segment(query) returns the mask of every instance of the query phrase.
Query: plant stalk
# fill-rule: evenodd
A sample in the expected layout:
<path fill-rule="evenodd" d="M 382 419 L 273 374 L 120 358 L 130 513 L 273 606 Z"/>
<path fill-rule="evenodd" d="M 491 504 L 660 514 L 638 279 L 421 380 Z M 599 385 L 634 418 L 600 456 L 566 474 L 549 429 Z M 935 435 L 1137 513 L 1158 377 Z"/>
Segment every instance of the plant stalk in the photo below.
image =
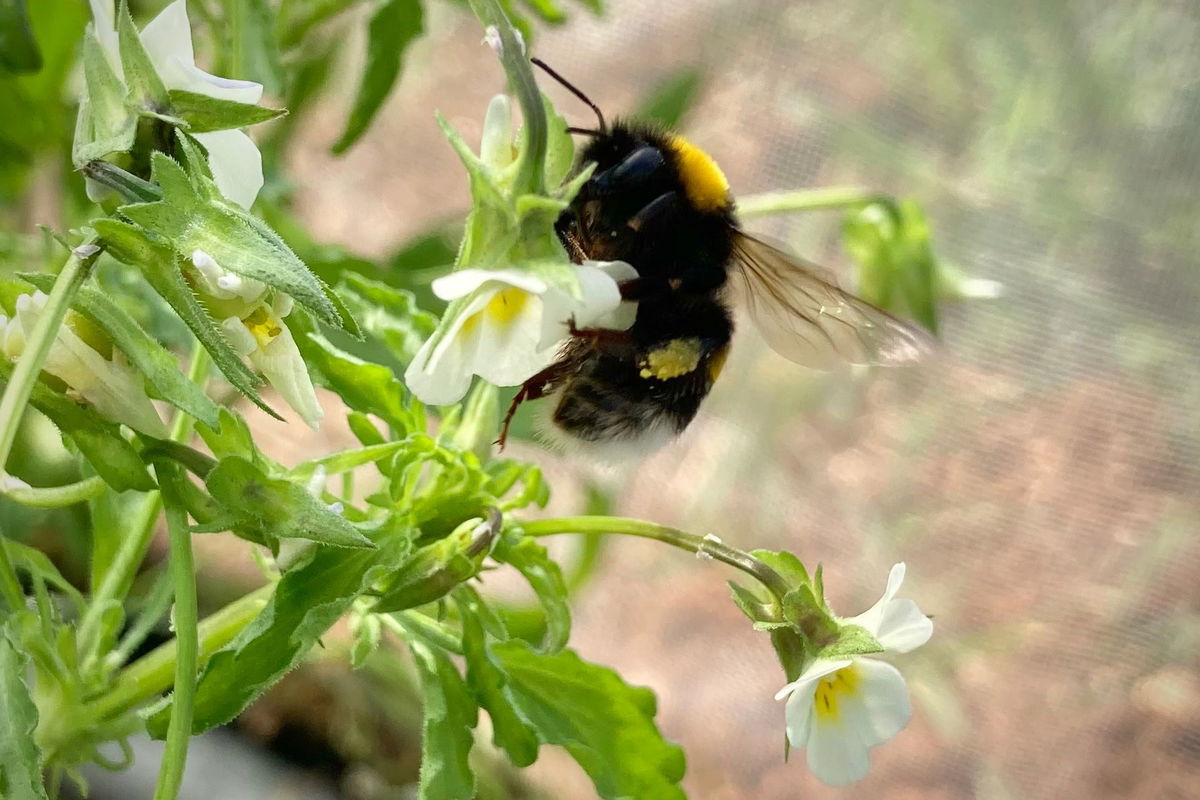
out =
<path fill-rule="evenodd" d="M 690 552 L 708 556 L 740 570 L 755 578 L 780 602 L 790 589 L 786 581 L 773 569 L 748 553 L 729 546 L 712 536 L 700 536 L 676 529 L 637 519 L 605 516 L 579 516 L 523 522 L 521 526 L 527 535 L 537 537 L 568 533 L 622 534 L 660 541 Z"/>
<path fill-rule="evenodd" d="M 737 215 L 743 220 L 785 212 L 848 209 L 862 207 L 878 202 L 891 202 L 891 198 L 886 194 L 857 187 L 830 187 L 807 190 L 765 193 L 741 198 L 737 204 Z"/>

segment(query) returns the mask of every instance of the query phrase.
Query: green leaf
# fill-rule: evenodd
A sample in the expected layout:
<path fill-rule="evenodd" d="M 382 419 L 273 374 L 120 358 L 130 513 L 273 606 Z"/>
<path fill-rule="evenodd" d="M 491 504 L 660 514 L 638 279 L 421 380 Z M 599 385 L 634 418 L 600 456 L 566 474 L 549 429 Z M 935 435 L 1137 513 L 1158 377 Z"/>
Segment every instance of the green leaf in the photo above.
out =
<path fill-rule="evenodd" d="M 361 412 L 375 414 L 394 427 L 400 436 L 418 428 L 416 414 L 406 403 L 407 391 L 391 370 L 381 365 L 367 362 L 341 350 L 319 334 L 311 333 L 306 337 L 297 332 L 296 340 L 307 363 L 318 371 L 321 383 L 336 392 L 348 406 Z"/>
<path fill-rule="evenodd" d="M 0 0 L 0 69 L 10 73 L 35 73 L 42 68 L 42 58 L 27 15 L 25 0 Z"/>
<path fill-rule="evenodd" d="M 373 14 L 369 24 L 366 63 L 357 94 L 344 131 L 332 148 L 335 153 L 343 153 L 364 133 L 379 110 L 399 75 L 406 48 L 423 32 L 423 12 L 420 0 L 383 0 Z"/>
<path fill-rule="evenodd" d="M 5 544 L 9 557 L 16 569 L 38 579 L 60 591 L 81 609 L 84 603 L 83 597 L 75 586 L 65 579 L 50 559 L 42 552 L 32 547 L 9 539 Z"/>
<path fill-rule="evenodd" d="M 310 460 L 300 464 L 288 471 L 287 478 L 297 481 L 306 481 L 321 468 L 327 476 L 342 473 L 364 465 L 377 462 L 393 455 L 407 446 L 407 442 L 401 440 L 347 450 Z"/>
<path fill-rule="evenodd" d="M 214 427 L 203 425 L 197 426 L 197 431 L 209 449 L 218 460 L 231 456 L 239 456 L 261 467 L 268 466 L 265 458 L 256 447 L 248 426 L 243 417 L 232 409 L 220 408 L 219 425 Z"/>
<path fill-rule="evenodd" d="M 136 450 L 122 435 L 118 425 L 107 420 L 89 407 L 78 404 L 38 381 L 33 387 L 30 403 L 49 418 L 61 432 L 72 440 L 100 477 L 116 490 L 136 489 L 146 491 L 156 488 Z M 8 381 L 12 374 L 13 364 L 0 359 L 0 380 Z"/>
<path fill-rule="evenodd" d="M 29 688 L 25 683 L 29 670 L 28 656 L 8 638 L 7 631 L 0 631 L 0 795 L 11 800 L 43 800 L 47 797 L 42 778 L 42 758 L 34 736 L 38 723 L 38 713 Z"/>
<path fill-rule="evenodd" d="M 561 24 L 567 20 L 566 14 L 559 4 L 553 0 L 524 0 L 524 5 L 528 6 L 535 14 L 545 22 L 549 24 Z"/>
<path fill-rule="evenodd" d="M 531 538 L 522 536 L 514 544 L 508 538 L 501 540 L 493 554 L 495 559 L 512 565 L 528 582 L 538 598 L 546 619 L 546 635 L 542 648 L 545 652 L 554 653 L 563 649 L 568 643 L 571 627 L 571 620 L 567 589 L 559 565 L 550 558 L 547 550 Z"/>
<path fill-rule="evenodd" d="M 467 760 L 474 740 L 471 730 L 477 723 L 477 708 L 457 668 L 441 650 L 435 650 L 418 641 L 411 641 L 410 645 L 420 679 L 424 716 L 422 735 L 422 754 L 418 797 L 422 800 L 472 800 L 475 796 L 475 779 Z"/>
<path fill-rule="evenodd" d="M 394 357 L 406 366 L 437 325 L 437 317 L 421 310 L 411 292 L 393 287 L 351 272 L 345 276 L 339 289 L 348 307 L 367 333 L 382 340 Z"/>
<path fill-rule="evenodd" d="M 120 212 L 147 230 L 168 240 L 182 257 L 189 258 L 197 249 L 206 252 L 223 268 L 242 276 L 258 280 L 288 294 L 328 324 L 337 328 L 346 328 L 342 316 L 327 296 L 322 284 L 273 231 L 239 207 L 223 200 L 211 180 L 199 175 L 193 176 L 197 183 L 193 184 L 181 166 L 167 155 L 156 151 L 152 157 L 152 177 L 164 191 L 163 201 L 122 206 Z"/>
<path fill-rule="evenodd" d="M 248 368 L 228 343 L 224 335 L 184 279 L 174 251 L 160 242 L 154 240 L 137 227 L 113 219 L 97 219 L 91 224 L 105 242 L 107 251 L 115 258 L 138 268 L 151 286 L 175 311 L 212 357 L 215 364 L 235 388 L 276 419 L 282 419 L 262 399 L 256 389 L 264 382 Z"/>
<path fill-rule="evenodd" d="M 118 36 L 120 55 L 129 102 L 138 107 L 160 113 L 167 112 L 170 108 L 170 101 L 168 93 L 144 46 L 131 16 L 126 2 L 122 1 L 118 10 L 116 23 Z"/>
<path fill-rule="evenodd" d="M 678 129 L 689 110 L 693 107 L 703 87 L 703 73 L 699 68 L 689 67 L 675 72 L 654 86 L 651 92 L 641 103 L 633 116 L 638 119 L 658 121 L 670 129 Z"/>
<path fill-rule="evenodd" d="M 627 685 L 614 670 L 583 661 L 570 649 L 551 655 L 539 653 L 522 641 L 509 641 L 495 645 L 493 652 L 508 681 L 503 690 L 520 717 L 535 730 L 540 741 L 564 746 L 594 782 L 597 793 L 604 799 L 633 798 L 640 800 L 681 800 L 686 796 L 678 784 L 686 771 L 683 750 L 665 741 L 654 722 L 656 703 L 652 691 Z"/>
<path fill-rule="evenodd" d="M 463 645 L 467 666 L 467 679 L 478 705 L 486 709 L 491 720 L 494 744 L 505 751 L 516 766 L 524 768 L 536 760 L 540 743 L 532 728 L 521 718 L 503 690 L 507 682 L 507 677 L 490 651 L 479 614 L 469 608 L 463 608 Z"/>
<path fill-rule="evenodd" d="M 283 72 L 280 64 L 278 43 L 275 35 L 276 25 L 276 12 L 270 0 L 241 0 L 225 7 L 237 16 L 238 24 L 234 29 L 241 32 L 240 40 L 230 42 L 234 51 L 231 57 L 232 65 L 231 75 L 261 83 L 268 94 L 278 95 L 283 87 Z"/>
<path fill-rule="evenodd" d="M 250 461 L 236 456 L 223 458 L 207 477 L 206 483 L 209 493 L 233 518 L 231 525 L 236 531 L 248 533 L 257 541 L 264 538 L 302 538 L 334 546 L 372 548 L 376 546 L 345 518 L 331 510 L 302 486 L 282 478 L 272 478 Z"/>
<path fill-rule="evenodd" d="M 195 133 L 217 131 L 247 127 L 274 119 L 287 113 L 285 109 L 275 109 L 253 104 L 243 103 L 220 99 L 197 93 L 172 89 L 169 93 L 172 105 L 177 115 L 188 123 L 188 132 Z"/>
<path fill-rule="evenodd" d="M 213 655 L 203 670 L 196 691 L 193 733 L 227 723 L 300 661 L 316 642 L 350 607 L 354 600 L 399 564 L 408 546 L 405 540 L 395 537 L 381 542 L 378 550 L 353 550 L 319 547 L 283 575 L 265 609 L 228 645 Z M 147 720 L 148 731 L 157 738 L 164 737 L 170 715 L 170 704 L 155 711 Z"/>
<path fill-rule="evenodd" d="M 785 551 L 772 551 L 761 549 L 750 551 L 752 555 L 780 574 L 793 588 L 810 585 L 811 581 L 808 573 L 802 562 L 792 553 Z"/>
<path fill-rule="evenodd" d="M 147 378 L 159 397 L 209 425 L 217 425 L 218 408 L 199 386 L 184 376 L 174 356 L 139 326 L 135 320 L 106 294 L 93 286 L 85 285 L 78 292 L 72 304 L 74 308 L 101 327 L 128 359 L 131 365 Z M 51 292 L 56 276 L 43 273 L 21 273 L 20 277 L 45 292 Z"/>

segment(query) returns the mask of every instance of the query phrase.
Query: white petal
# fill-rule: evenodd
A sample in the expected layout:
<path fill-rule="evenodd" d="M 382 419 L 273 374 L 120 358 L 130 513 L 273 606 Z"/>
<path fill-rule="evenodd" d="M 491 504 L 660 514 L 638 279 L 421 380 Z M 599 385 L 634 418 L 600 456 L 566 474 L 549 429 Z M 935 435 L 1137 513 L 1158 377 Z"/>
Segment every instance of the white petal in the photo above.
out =
<path fill-rule="evenodd" d="M 806 748 L 807 764 L 814 775 L 823 782 L 832 786 L 843 786 L 865 777 L 869 769 L 868 749 L 860 737 L 860 731 L 855 727 L 844 722 L 826 722 L 815 718 L 808 738 Z"/>
<path fill-rule="evenodd" d="M 450 405 L 460 400 L 469 388 L 472 378 L 468 356 L 475 346 L 474 339 L 479 320 L 474 320 L 469 328 L 467 322 L 487 305 L 493 293 L 484 291 L 469 299 L 458 309 L 449 309 L 447 313 L 453 312 L 453 318 L 443 318 L 441 325 L 446 330 L 436 332 L 422 344 L 405 372 L 405 383 L 418 399 L 429 405 Z"/>
<path fill-rule="evenodd" d="M 911 708 L 905 682 L 900 672 L 893 665 L 874 659 L 864 658 L 856 661 L 854 668 L 858 676 L 857 695 L 861 708 L 861 734 L 866 745 L 872 746 L 885 742 L 904 729 L 911 717 Z"/>
<path fill-rule="evenodd" d="M 246 209 L 251 206 L 263 184 L 262 160 L 260 152 L 248 135 L 238 129 L 194 134 L 194 137 L 209 151 L 209 161 L 215 182 L 223 196 Z"/>
<path fill-rule="evenodd" d="M 304 361 L 286 324 L 281 324 L 279 333 L 266 346 L 250 354 L 251 361 L 259 369 L 288 405 L 294 409 L 310 427 L 316 430 L 323 415 L 323 411 L 318 401 Z"/>
<path fill-rule="evenodd" d="M 115 29 L 115 18 L 113 14 L 114 5 L 112 0 L 90 0 L 90 4 L 94 22 L 93 30 L 99 43 L 109 62 L 118 76 L 123 76 L 123 70 L 120 62 L 118 36 Z"/>
<path fill-rule="evenodd" d="M 816 659 L 801 674 L 797 679 L 786 685 L 776 693 L 775 699 L 779 700 L 802 689 L 814 686 L 817 680 L 852 664 L 852 659 L 840 659 L 836 660 Z"/>
<path fill-rule="evenodd" d="M 514 316 L 502 323 L 491 318 L 487 309 L 483 313 L 484 324 L 478 340 L 479 347 L 473 357 L 472 371 L 497 386 L 519 385 L 549 364 L 556 354 L 556 348 L 543 348 L 540 343 L 544 310 L 542 298 L 530 296 Z"/>
<path fill-rule="evenodd" d="M 615 280 L 620 282 L 637 278 L 638 274 L 637 270 L 628 263 L 620 261 L 601 261 L 585 260 L 581 266 L 588 267 L 593 267 L 599 269 L 607 274 Z"/>
<path fill-rule="evenodd" d="M 186 0 L 177 0 L 169 5 L 142 30 L 140 37 L 153 63 L 159 68 L 169 61 L 176 59 L 190 65 L 195 64 L 190 25 L 186 8 Z M 101 0 L 110 4 L 112 0 Z"/>
<path fill-rule="evenodd" d="M 898 599 L 889 603 L 885 610 L 876 635 L 878 641 L 889 652 L 906 653 L 926 643 L 931 637 L 933 630 L 932 620 L 921 611 L 915 602 L 909 599 Z"/>
<path fill-rule="evenodd" d="M 906 565 L 902 562 L 893 566 L 890 571 L 886 589 L 879 601 L 866 611 L 854 617 L 848 618 L 847 622 L 861 626 L 874 636 L 878 635 L 886 608 L 898 592 L 905 575 Z"/>
<path fill-rule="evenodd" d="M 206 72 L 189 62 L 176 58 L 167 61 L 158 67 L 167 88 L 188 91 L 228 101 L 253 105 L 258 103 L 263 93 L 263 86 L 256 82 L 216 76 Z"/>
<path fill-rule="evenodd" d="M 499 270 L 472 269 L 456 271 L 432 281 L 431 288 L 436 296 L 444 300 L 453 300 L 465 296 L 488 282 L 495 282 L 502 285 L 506 284 L 534 294 L 540 294 L 546 291 L 547 285 L 543 280 L 520 270 L 505 269 Z"/>
<path fill-rule="evenodd" d="M 230 316 L 221 321 L 221 327 L 231 348 L 240 356 L 246 356 L 258 349 L 258 344 L 253 334 L 246 326 L 238 316 Z"/>

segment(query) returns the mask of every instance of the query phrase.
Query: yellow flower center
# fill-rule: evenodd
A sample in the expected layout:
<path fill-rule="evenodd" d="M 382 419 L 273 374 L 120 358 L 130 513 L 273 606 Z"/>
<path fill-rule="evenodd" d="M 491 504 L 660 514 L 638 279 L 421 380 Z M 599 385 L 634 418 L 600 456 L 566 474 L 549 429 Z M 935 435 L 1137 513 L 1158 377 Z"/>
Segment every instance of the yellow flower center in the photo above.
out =
<path fill-rule="evenodd" d="M 510 322 L 521 311 L 528 300 L 529 294 L 524 290 L 514 287 L 510 287 L 498 292 L 489 302 L 484 311 L 495 321 L 502 324 Z"/>
<path fill-rule="evenodd" d="M 260 306 L 249 316 L 242 321 L 251 333 L 255 336 L 260 348 L 264 348 L 280 334 L 282 330 L 278 321 L 274 319 L 269 310 L 264 306 Z"/>
<path fill-rule="evenodd" d="M 815 689 L 814 704 L 816 714 L 819 719 L 827 722 L 839 719 L 839 708 L 842 701 L 846 698 L 855 694 L 861 681 L 861 677 L 856 666 L 852 664 L 820 679 Z"/>

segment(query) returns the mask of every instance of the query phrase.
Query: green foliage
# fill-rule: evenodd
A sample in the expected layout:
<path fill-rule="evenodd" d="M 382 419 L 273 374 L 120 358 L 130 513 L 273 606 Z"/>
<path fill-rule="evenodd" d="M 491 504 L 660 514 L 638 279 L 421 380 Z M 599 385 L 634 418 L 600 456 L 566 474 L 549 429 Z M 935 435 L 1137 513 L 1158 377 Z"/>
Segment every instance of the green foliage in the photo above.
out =
<path fill-rule="evenodd" d="M 367 59 L 360 85 L 344 130 L 333 147 L 334 152 L 341 153 L 350 148 L 367 129 L 390 92 L 400 73 L 404 55 L 408 47 L 423 31 L 423 12 L 420 0 L 382 0 L 373 12 L 368 29 Z"/>
<path fill-rule="evenodd" d="M 13 800 L 44 800 L 47 796 L 42 781 L 42 758 L 34 737 L 38 722 L 38 712 L 25 679 L 29 671 L 29 659 L 11 639 L 6 626 L 0 630 L 0 795 Z"/>
<path fill-rule="evenodd" d="M 179 117 L 187 123 L 186 130 L 192 133 L 197 133 L 241 128 L 273 120 L 286 113 L 286 110 L 266 108 L 262 106 L 223 100 L 198 93 L 172 89 L 169 93 L 171 107 Z"/>
<path fill-rule="evenodd" d="M 676 129 L 682 125 L 688 113 L 695 104 L 704 87 L 704 74 L 699 68 L 686 68 L 668 76 L 655 85 L 650 94 L 642 100 L 635 115 L 639 119 L 655 120 L 670 128 Z"/>
<path fill-rule="evenodd" d="M 472 731 L 477 719 L 477 708 L 462 677 L 453 663 L 441 650 L 429 648 L 419 641 L 412 641 L 410 645 L 420 679 L 424 715 L 419 793 L 420 800 L 471 800 L 475 795 L 475 779 L 467 758 L 474 742 Z"/>

